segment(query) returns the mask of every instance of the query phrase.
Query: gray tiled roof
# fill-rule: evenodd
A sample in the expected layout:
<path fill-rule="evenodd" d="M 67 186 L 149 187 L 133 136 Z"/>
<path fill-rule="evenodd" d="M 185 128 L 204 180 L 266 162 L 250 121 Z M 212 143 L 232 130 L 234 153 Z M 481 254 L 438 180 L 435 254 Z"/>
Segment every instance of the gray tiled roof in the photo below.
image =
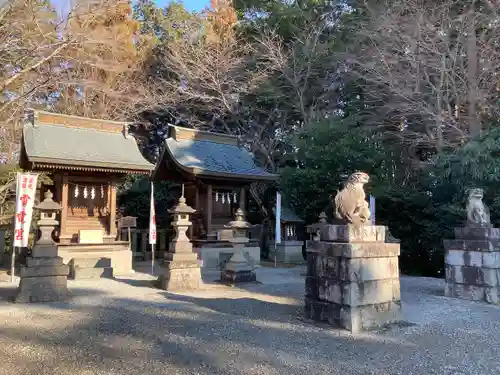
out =
<path fill-rule="evenodd" d="M 297 223 L 305 221 L 296 215 L 292 210 L 286 207 L 282 207 L 281 210 L 281 218 L 280 218 L 282 222 L 295 222 Z M 275 208 L 272 209 L 273 214 L 274 218 L 276 215 Z"/>
<path fill-rule="evenodd" d="M 235 145 L 221 143 L 205 140 L 192 140 L 167 138 L 166 143 L 169 152 L 178 164 L 199 174 L 209 176 L 216 176 L 222 174 L 241 178 L 275 180 L 277 176 L 267 172 L 256 165 L 251 155 L 244 149 Z"/>
<path fill-rule="evenodd" d="M 141 171 L 151 171 L 155 166 L 148 162 L 141 154 L 135 139 L 131 135 L 126 138 L 123 134 L 101 131 L 88 128 L 76 128 L 54 125 L 41 124 L 35 127 L 31 124 L 25 124 L 23 131 L 23 139 L 27 157 L 29 162 L 64 165 L 87 166 L 101 168 L 119 169 Z"/>

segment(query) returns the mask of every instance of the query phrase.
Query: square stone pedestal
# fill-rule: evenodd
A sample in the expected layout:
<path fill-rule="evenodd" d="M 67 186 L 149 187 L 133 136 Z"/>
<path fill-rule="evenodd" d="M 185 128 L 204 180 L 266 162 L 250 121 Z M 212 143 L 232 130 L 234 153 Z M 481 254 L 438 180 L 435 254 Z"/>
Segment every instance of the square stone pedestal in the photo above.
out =
<path fill-rule="evenodd" d="M 57 244 L 50 246 L 38 246 L 33 252 L 33 256 L 26 259 L 27 265 L 22 267 L 20 275 L 21 279 L 14 301 L 19 303 L 36 302 L 47 302 L 64 300 L 68 297 L 67 280 L 69 270 L 68 266 L 63 263 L 63 259 L 57 255 Z"/>
<path fill-rule="evenodd" d="M 201 269 L 197 259 L 197 254 L 190 252 L 192 253 L 166 253 L 163 268 L 163 273 L 158 280 L 158 287 L 168 291 L 176 291 L 195 290 L 200 289 L 203 285 L 201 274 Z"/>
<path fill-rule="evenodd" d="M 475 301 L 483 301 L 494 304 L 498 304 L 500 300 L 500 228 L 470 226 L 455 228 L 455 235 L 456 239 L 444 241 L 445 253 L 445 295 Z"/>
<path fill-rule="evenodd" d="M 366 226 L 358 227 L 347 225 L 324 225 L 321 229 L 319 241 L 308 241 L 305 310 L 306 318 L 316 321 L 326 322 L 334 326 L 354 332 L 378 327 L 401 320 L 401 303 L 398 259 L 400 252 L 399 243 L 385 243 L 385 226 Z"/>
<path fill-rule="evenodd" d="M 221 271 L 221 282 L 226 284 L 233 285 L 238 283 L 255 282 L 256 280 L 256 274 L 254 270 L 249 270 L 246 266 L 245 269 L 238 270 L 234 269 L 229 269 L 225 268 L 225 269 Z"/>
<path fill-rule="evenodd" d="M 274 241 L 272 240 L 268 242 L 269 255 L 269 259 L 272 260 L 276 259 L 276 263 L 295 264 L 299 264 L 304 263 L 304 259 L 302 251 L 303 245 L 303 241 L 286 240 L 279 244 L 275 245 Z"/>

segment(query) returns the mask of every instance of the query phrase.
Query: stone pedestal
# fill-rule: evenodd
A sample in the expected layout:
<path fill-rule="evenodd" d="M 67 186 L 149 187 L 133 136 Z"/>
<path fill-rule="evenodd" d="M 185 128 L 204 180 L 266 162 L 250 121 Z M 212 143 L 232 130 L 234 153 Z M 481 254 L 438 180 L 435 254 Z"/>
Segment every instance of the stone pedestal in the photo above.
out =
<path fill-rule="evenodd" d="M 196 211 L 187 205 L 184 196 L 180 197 L 178 205 L 168 211 L 174 215 L 174 221 L 171 223 L 175 230 L 176 234 L 169 245 L 169 249 L 164 256 L 163 273 L 158 280 L 158 286 L 162 289 L 170 291 L 196 290 L 203 286 L 201 275 L 201 269 L 197 258 L 197 254 L 193 252 L 192 244 L 186 234 L 186 232 L 192 224 L 189 220 L 189 216 Z"/>
<path fill-rule="evenodd" d="M 52 239 L 51 235 L 58 222 L 54 219 L 56 211 L 60 209 L 60 206 L 52 200 L 52 193 L 49 191 L 45 193 L 45 200 L 34 208 L 41 211 L 41 218 L 37 223 L 41 232 L 41 236 L 35 245 L 32 251 L 32 256 L 26 258 L 26 266 L 21 267 L 20 282 L 14 302 L 44 302 L 64 300 L 68 297 L 67 278 L 69 271 L 68 266 L 63 264 L 63 259 L 58 256 L 58 248 Z"/>
<path fill-rule="evenodd" d="M 400 252 L 399 243 L 385 243 L 385 227 L 368 225 L 359 227 L 348 225 L 332 225 L 324 224 L 318 227 L 319 239 L 308 241 L 305 310 L 306 319 L 325 322 L 334 326 L 354 332 L 378 327 L 401 320 L 401 311 L 400 288 L 398 259 Z"/>
<path fill-rule="evenodd" d="M 455 240 L 444 240 L 445 254 L 445 296 L 454 297 L 477 301 L 485 301 L 489 303 L 498 304 L 500 299 L 500 229 L 489 226 L 470 226 L 455 228 Z"/>
<path fill-rule="evenodd" d="M 255 282 L 256 278 L 255 267 L 244 255 L 245 244 L 249 242 L 249 239 L 246 235 L 246 231 L 252 226 L 244 220 L 244 214 L 242 210 L 238 209 L 235 216 L 235 220 L 230 222 L 226 227 L 233 229 L 233 236 L 229 240 L 234 248 L 234 253 L 221 272 L 221 282 L 233 285 L 242 282 Z"/>
<path fill-rule="evenodd" d="M 269 256 L 269 260 L 274 260 L 276 256 L 276 262 L 281 263 L 293 264 L 297 264 L 304 263 L 304 258 L 302 253 L 303 243 L 302 241 L 292 240 L 286 240 L 280 243 L 275 246 L 274 239 L 268 242 Z"/>

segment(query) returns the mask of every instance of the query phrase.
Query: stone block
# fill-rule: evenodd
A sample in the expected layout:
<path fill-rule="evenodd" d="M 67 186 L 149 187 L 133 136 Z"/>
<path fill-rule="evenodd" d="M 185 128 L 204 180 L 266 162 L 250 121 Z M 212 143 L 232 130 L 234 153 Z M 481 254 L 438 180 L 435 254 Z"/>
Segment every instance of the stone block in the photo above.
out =
<path fill-rule="evenodd" d="M 453 239 L 449 240 L 443 240 L 445 250 L 455 250 L 478 251 L 484 252 L 495 251 L 500 251 L 500 240 L 496 239 L 471 239 L 467 240 L 461 239 Z"/>
<path fill-rule="evenodd" d="M 71 266 L 75 267 L 84 268 L 95 268 L 93 267 L 102 268 L 111 267 L 111 258 L 97 257 L 99 258 L 73 258 L 70 262 Z"/>
<path fill-rule="evenodd" d="M 302 252 L 303 242 L 299 241 L 284 241 L 283 243 L 276 245 L 276 249 L 273 241 L 268 244 L 269 248 L 269 259 L 274 260 L 276 256 L 276 262 L 281 263 L 288 263 L 292 264 L 299 263 L 304 263 L 304 258 Z"/>
<path fill-rule="evenodd" d="M 182 253 L 175 253 L 167 252 L 164 256 L 165 263 L 170 262 L 172 262 L 182 264 L 184 263 L 189 264 L 193 263 L 197 265 L 198 265 L 198 259 L 197 254 L 193 253 L 194 252 Z"/>
<path fill-rule="evenodd" d="M 459 227 L 454 229 L 456 239 L 475 240 L 483 240 L 487 239 L 500 240 L 500 228 L 480 227 Z"/>
<path fill-rule="evenodd" d="M 352 307 L 381 303 L 400 300 L 400 286 L 399 279 L 389 279 L 370 281 L 361 283 L 353 282 L 336 282 L 326 279 L 321 279 L 318 284 L 318 300 L 341 304 Z"/>
<path fill-rule="evenodd" d="M 491 286 L 491 287 L 499 285 L 499 281 L 496 269 L 491 269 L 478 267 L 464 266 L 446 266 L 445 273 L 446 281 L 451 283 L 472 285 L 479 286 Z"/>
<path fill-rule="evenodd" d="M 390 279 L 399 277 L 399 272 L 398 257 L 368 258 L 348 258 L 324 256 L 317 254 L 310 256 L 314 257 L 314 261 L 310 262 L 311 268 L 308 273 L 323 278 L 336 279 L 344 281 L 362 282 L 374 280 L 386 279 Z"/>
<path fill-rule="evenodd" d="M 100 244 L 104 243 L 104 231 L 102 230 L 79 230 L 78 235 L 78 242 L 82 244 Z"/>
<path fill-rule="evenodd" d="M 482 255 L 482 267 L 487 268 L 500 269 L 500 252 L 483 252 Z"/>
<path fill-rule="evenodd" d="M 483 253 L 478 251 L 449 250 L 445 254 L 445 264 L 455 266 L 460 266 L 481 267 L 482 265 L 483 257 Z"/>
<path fill-rule="evenodd" d="M 62 265 L 41 266 L 27 267 L 21 267 L 20 274 L 21 279 L 24 278 L 34 278 L 50 276 L 62 276 L 67 277 L 69 273 L 69 269 L 67 265 L 62 264 Z"/>
<path fill-rule="evenodd" d="M 385 227 L 381 226 L 363 225 L 364 226 L 344 225 L 325 225 L 319 228 L 321 241 L 334 242 L 385 242 Z"/>
<path fill-rule="evenodd" d="M 325 256 L 351 258 L 368 258 L 391 257 L 398 257 L 400 254 L 400 245 L 396 243 L 370 242 L 372 243 L 340 243 L 317 241 L 309 241 L 307 251 L 320 254 Z"/>
<path fill-rule="evenodd" d="M 67 280 L 67 276 L 46 276 L 44 277 L 29 277 L 21 278 L 17 293 L 13 301 L 17 303 L 42 302 L 48 302 L 64 300 L 68 297 Z"/>
<path fill-rule="evenodd" d="M 245 270 L 237 271 L 225 269 L 221 273 L 221 282 L 233 285 L 234 284 L 246 282 L 256 282 L 256 274 L 254 270 Z"/>
<path fill-rule="evenodd" d="M 479 301 L 484 300 L 485 294 L 485 290 L 483 286 L 469 285 L 464 284 L 448 283 L 448 281 L 445 285 L 445 296 L 452 297 L 460 298 L 475 301 Z"/>
<path fill-rule="evenodd" d="M 32 250 L 32 254 L 31 254 L 33 258 L 40 258 L 57 257 L 58 255 L 58 246 L 54 244 L 55 245 L 40 245 L 38 244 L 34 246 Z"/>
<path fill-rule="evenodd" d="M 328 303 L 312 299 L 306 298 L 305 305 L 305 314 L 306 318 L 316 321 L 321 321 L 326 322 L 333 326 L 348 330 L 354 333 L 359 331 L 372 329 L 384 326 L 384 325 L 400 321 L 402 318 L 401 302 L 388 302 L 379 304 L 356 307 L 348 307 L 337 304 Z"/>
<path fill-rule="evenodd" d="M 198 267 L 188 268 L 183 269 L 165 268 L 164 270 L 164 274 L 160 276 L 158 280 L 159 288 L 169 291 L 177 291 L 196 290 L 202 288 L 203 284 L 201 276 L 201 270 L 199 266 Z"/>
<path fill-rule="evenodd" d="M 26 260 L 27 267 L 33 267 L 56 266 L 63 265 L 63 261 L 62 257 L 41 257 L 37 258 L 31 257 L 27 257 Z"/>
<path fill-rule="evenodd" d="M 113 278 L 113 268 L 109 267 L 100 267 L 92 268 L 94 267 L 86 268 L 77 266 L 72 269 L 71 278 L 75 280 L 91 280 L 103 278 Z"/>

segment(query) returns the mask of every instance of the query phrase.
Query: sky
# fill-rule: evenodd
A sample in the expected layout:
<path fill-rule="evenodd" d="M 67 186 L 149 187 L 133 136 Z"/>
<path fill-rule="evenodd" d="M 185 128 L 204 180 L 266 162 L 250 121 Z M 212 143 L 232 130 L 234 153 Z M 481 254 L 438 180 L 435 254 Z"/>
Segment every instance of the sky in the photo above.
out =
<path fill-rule="evenodd" d="M 192 11 L 201 11 L 205 6 L 209 5 L 210 1 L 208 0 L 183 0 L 184 5 L 187 10 Z M 59 9 L 61 13 L 64 13 L 64 10 L 68 11 L 71 0 L 52 0 L 52 3 Z M 163 7 L 169 4 L 172 0 L 156 0 L 157 5 Z"/>
<path fill-rule="evenodd" d="M 209 0 L 186 0 L 182 1 L 186 9 L 190 11 L 200 11 L 205 7 L 209 5 Z M 159 6 L 163 7 L 167 5 L 171 1 L 169 0 L 156 0 L 156 2 Z"/>

